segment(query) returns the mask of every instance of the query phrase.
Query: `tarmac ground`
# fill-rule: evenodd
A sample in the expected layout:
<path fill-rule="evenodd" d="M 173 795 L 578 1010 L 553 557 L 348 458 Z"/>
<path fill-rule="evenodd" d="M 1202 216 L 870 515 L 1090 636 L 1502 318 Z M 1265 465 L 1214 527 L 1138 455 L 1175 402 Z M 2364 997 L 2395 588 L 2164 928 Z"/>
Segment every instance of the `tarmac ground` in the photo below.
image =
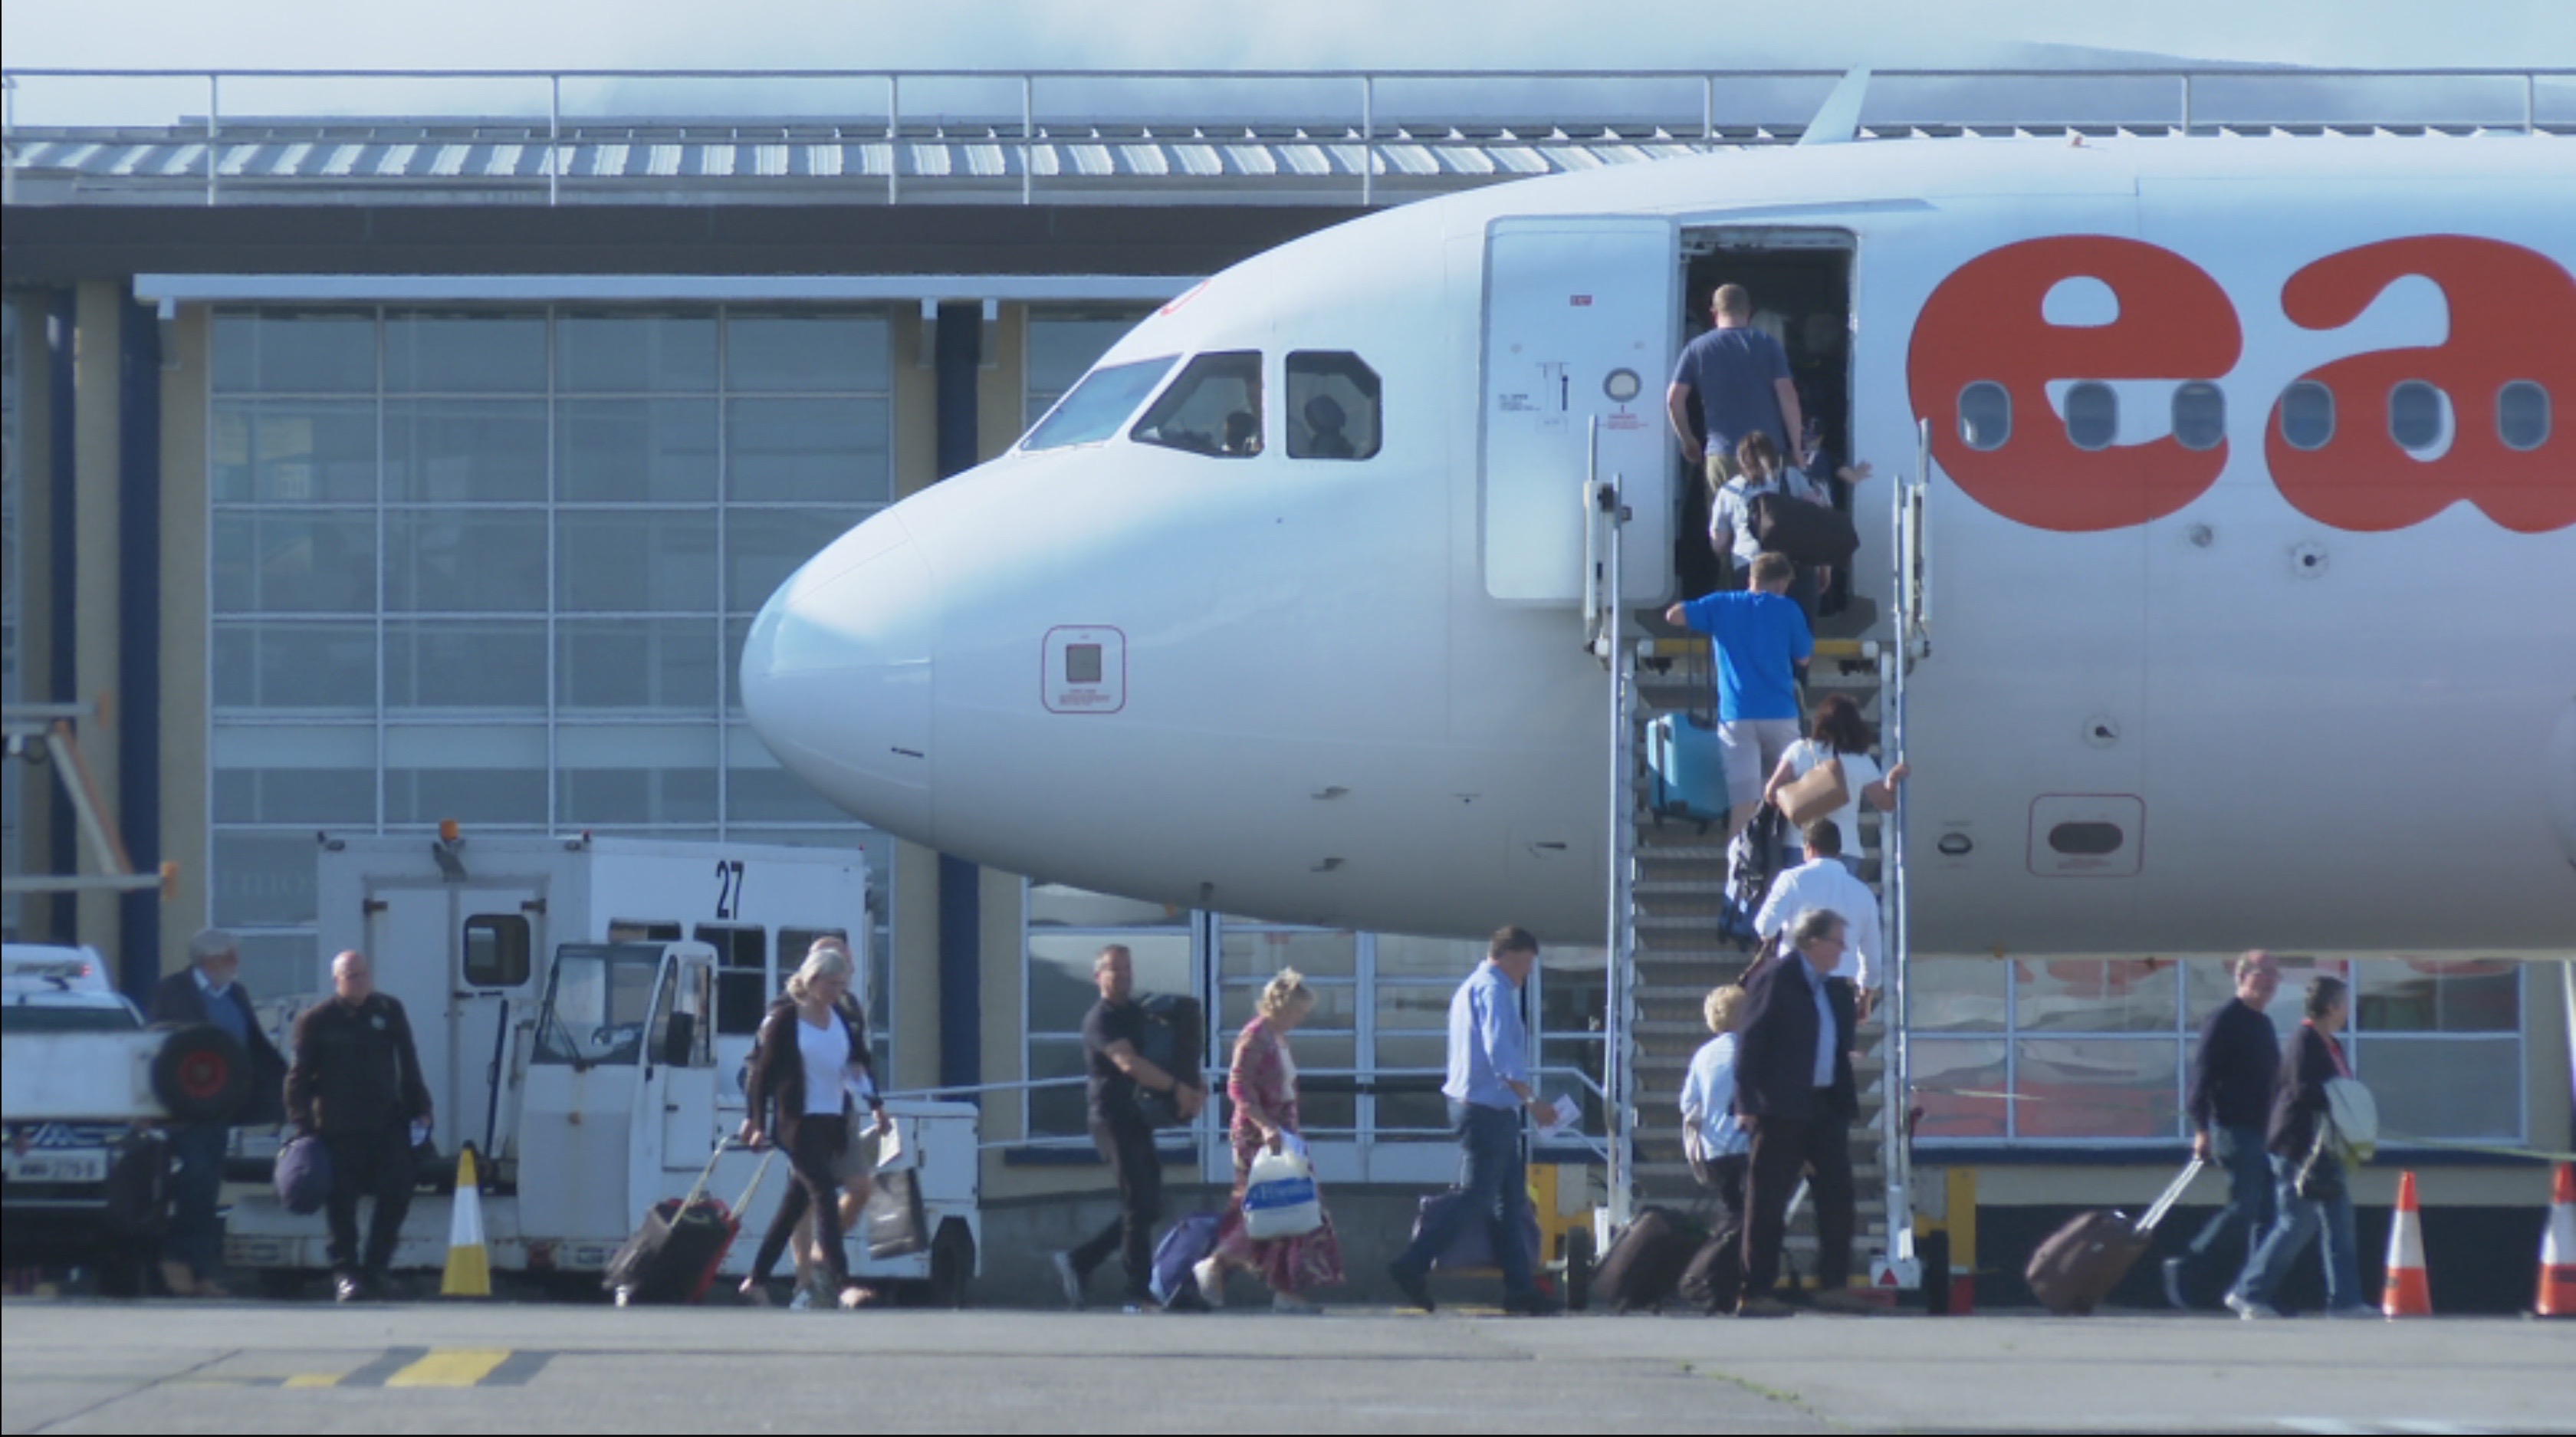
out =
<path fill-rule="evenodd" d="M 2186 1431 L 2435 1433 L 2565 1431 L 2576 1418 L 2576 1324 L 2501 1318 L 2246 1323 L 2214 1316 L 1801 1316 L 1768 1322 L 1650 1315 L 1515 1319 L 1449 1308 L 1433 1316 L 1354 1307 L 1300 1318 L 1238 1308 L 1207 1315 L 888 1310 L 843 1314 L 741 1308 L 629 1309 L 567 1304 L 323 1305 L 318 1303 L 12 1300 L 0 1305 L 0 1432 L 297 1432 L 1174 1431 Z"/>

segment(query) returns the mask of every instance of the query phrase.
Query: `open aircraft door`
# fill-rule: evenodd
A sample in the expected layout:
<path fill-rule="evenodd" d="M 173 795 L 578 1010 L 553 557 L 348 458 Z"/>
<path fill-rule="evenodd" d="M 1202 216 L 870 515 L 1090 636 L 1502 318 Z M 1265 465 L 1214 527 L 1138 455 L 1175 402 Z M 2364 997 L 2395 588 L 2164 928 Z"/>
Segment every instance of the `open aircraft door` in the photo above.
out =
<path fill-rule="evenodd" d="M 1624 598 L 1633 606 L 1664 603 L 1672 586 L 1673 465 L 1662 402 L 1679 319 L 1677 232 L 1660 217 L 1499 217 L 1487 229 L 1481 393 L 1482 564 L 1487 593 L 1498 600 L 1549 605 L 1581 603 L 1585 590 L 1585 479 L 1618 480 L 1632 514 L 1624 542 Z"/>

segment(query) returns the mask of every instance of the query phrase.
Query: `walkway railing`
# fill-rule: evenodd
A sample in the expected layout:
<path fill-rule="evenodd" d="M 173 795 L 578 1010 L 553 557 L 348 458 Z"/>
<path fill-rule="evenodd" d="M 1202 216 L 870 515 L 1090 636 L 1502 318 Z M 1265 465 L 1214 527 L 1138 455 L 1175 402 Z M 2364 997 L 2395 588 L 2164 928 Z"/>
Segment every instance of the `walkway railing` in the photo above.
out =
<path fill-rule="evenodd" d="M 907 179 L 939 191 L 966 177 L 903 164 L 902 142 L 970 138 L 1015 154 L 1020 202 L 1037 201 L 1042 148 L 1109 129 L 1145 135 L 1256 138 L 1271 130 L 1350 147 L 1359 204 L 1376 204 L 1391 145 L 1478 142 L 1505 135 L 1701 144 L 1793 140 L 1841 72 L 1829 70 L 953 70 L 511 69 L 499 70 L 85 69 L 29 67 L 4 71 L 9 174 L 19 170 L 26 141 L 157 137 L 204 146 L 193 167 L 209 206 L 227 198 L 226 151 L 254 139 L 290 145 L 294 128 L 515 123 L 523 143 L 542 148 L 534 173 L 503 177 L 558 204 L 578 185 L 568 150 L 627 131 L 820 131 L 889 148 L 881 179 L 887 203 L 903 201 Z M 2192 133 L 2252 127 L 2553 129 L 2576 134 L 2576 68 L 2301 69 L 2267 68 L 1919 69 L 1876 71 L 1862 121 L 1865 135 L 2104 127 Z M 354 176 L 316 172 L 262 176 L 327 187 Z M 318 87 L 331 104 L 279 104 Z M 417 94 L 427 103 L 389 112 L 390 103 Z"/>

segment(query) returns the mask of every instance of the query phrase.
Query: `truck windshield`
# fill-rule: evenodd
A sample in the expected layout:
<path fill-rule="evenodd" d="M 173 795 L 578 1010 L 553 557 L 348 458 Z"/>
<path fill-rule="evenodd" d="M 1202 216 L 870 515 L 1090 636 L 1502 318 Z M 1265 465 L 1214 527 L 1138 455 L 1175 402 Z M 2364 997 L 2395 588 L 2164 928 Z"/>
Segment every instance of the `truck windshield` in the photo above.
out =
<path fill-rule="evenodd" d="M 567 1064 L 580 1067 L 637 1062 L 643 1051 L 644 1029 L 662 956 L 659 946 L 647 944 L 566 945 L 558 951 L 533 1061 L 542 1064 Z"/>
<path fill-rule="evenodd" d="M 1112 436 L 1170 370 L 1177 356 L 1167 356 L 1097 369 L 1084 377 L 1033 427 L 1021 447 L 1028 451 L 1102 442 Z"/>

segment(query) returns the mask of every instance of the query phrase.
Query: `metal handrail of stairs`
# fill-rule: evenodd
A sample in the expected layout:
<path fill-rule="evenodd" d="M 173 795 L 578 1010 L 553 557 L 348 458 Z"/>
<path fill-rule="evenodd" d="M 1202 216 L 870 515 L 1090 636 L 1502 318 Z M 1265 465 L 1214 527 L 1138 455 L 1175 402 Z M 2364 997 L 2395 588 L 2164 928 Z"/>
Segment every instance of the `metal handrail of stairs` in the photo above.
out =
<path fill-rule="evenodd" d="M 1911 1221 L 1910 906 L 1906 784 L 1894 785 L 1895 804 L 1881 827 L 1882 883 L 1882 932 L 1886 937 L 1888 1008 L 1880 1121 L 1886 1244 L 1881 1256 L 1897 1287 L 1916 1287 L 1920 1282 Z M 1913 665 L 1930 653 L 1925 521 L 1931 469 L 1930 424 L 1919 420 L 1916 470 L 1898 482 L 1892 517 L 1892 589 L 1895 644 L 1879 648 L 1882 741 L 1889 768 L 1906 760 L 1909 679 Z"/>
<path fill-rule="evenodd" d="M 1608 671 L 1608 715 L 1611 731 L 1607 792 L 1608 806 L 1605 1028 L 1603 1089 L 1608 1142 L 1607 1205 L 1613 1228 L 1625 1227 L 1633 1208 L 1636 1167 L 1635 1039 L 1637 1020 L 1634 902 L 1635 867 L 1633 714 L 1636 701 L 1636 655 L 1624 628 L 1623 534 L 1630 512 L 1623 499 L 1621 474 L 1602 479 L 1598 469 L 1598 418 L 1592 421 L 1582 499 L 1586 516 L 1586 617 L 1590 649 Z"/>

